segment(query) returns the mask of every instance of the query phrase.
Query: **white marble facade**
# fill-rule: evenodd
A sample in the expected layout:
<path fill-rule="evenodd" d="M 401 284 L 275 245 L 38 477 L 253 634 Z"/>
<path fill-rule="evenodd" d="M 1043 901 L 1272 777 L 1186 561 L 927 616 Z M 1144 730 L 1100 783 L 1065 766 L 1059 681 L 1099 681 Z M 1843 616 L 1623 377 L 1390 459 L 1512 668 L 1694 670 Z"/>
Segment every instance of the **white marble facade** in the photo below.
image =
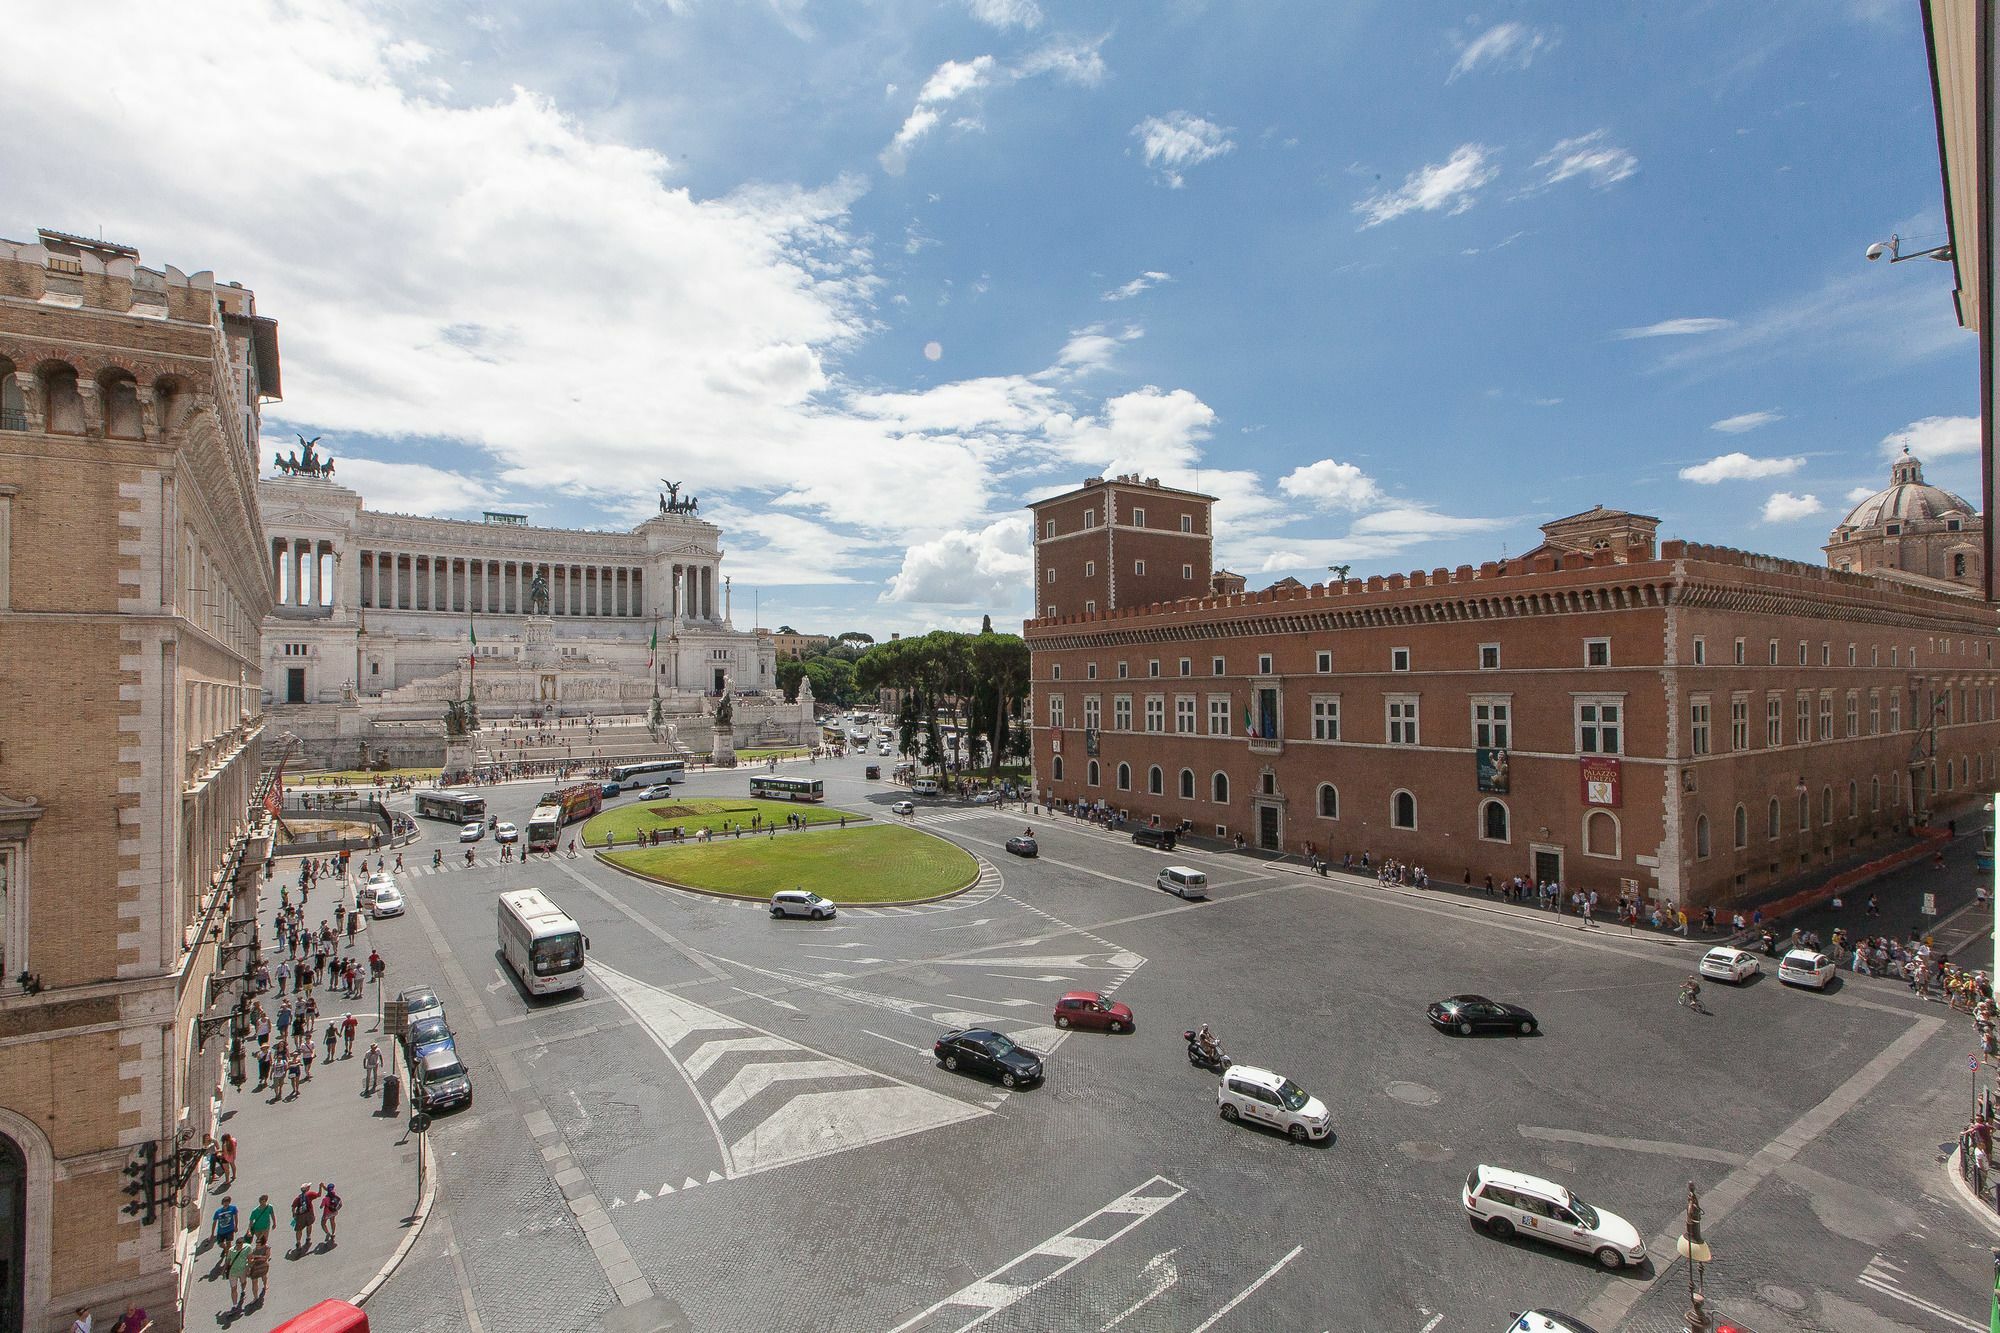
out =
<path fill-rule="evenodd" d="M 567 715 L 642 711 L 652 698 L 654 673 L 670 711 L 694 710 L 727 680 L 737 692 L 775 691 L 775 651 L 771 635 L 734 628 L 718 527 L 688 512 L 660 513 L 625 533 L 543 528 L 497 513 L 480 522 L 371 512 L 357 492 L 323 478 L 287 476 L 260 480 L 257 497 L 267 538 L 275 609 L 263 626 L 264 700 L 274 707 L 355 703 L 380 718 L 431 718 L 439 700 L 462 696 L 470 636 L 477 634 L 476 684 L 482 711 L 552 710 Z M 548 632 L 530 633 L 532 581 L 539 575 L 547 590 Z M 658 654 L 649 646 L 657 624 Z"/>

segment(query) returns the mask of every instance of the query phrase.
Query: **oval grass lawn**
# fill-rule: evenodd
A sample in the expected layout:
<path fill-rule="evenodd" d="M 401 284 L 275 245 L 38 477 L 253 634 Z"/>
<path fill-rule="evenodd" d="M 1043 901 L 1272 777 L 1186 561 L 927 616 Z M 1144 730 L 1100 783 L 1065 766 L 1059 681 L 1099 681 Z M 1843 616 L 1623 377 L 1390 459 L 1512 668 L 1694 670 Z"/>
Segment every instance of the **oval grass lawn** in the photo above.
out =
<path fill-rule="evenodd" d="M 889 825 L 864 825 L 843 830 L 796 832 L 669 847 L 620 849 L 601 854 L 616 865 L 647 877 L 710 892 L 759 899 L 779 890 L 804 887 L 840 904 L 892 903 L 934 898 L 969 886 L 978 874 L 978 863 L 968 852 L 943 839 L 911 829 Z"/>
<path fill-rule="evenodd" d="M 670 797 L 653 800 L 636 799 L 608 809 L 584 823 L 580 837 L 587 846 L 602 846 L 608 836 L 615 835 L 618 845 L 630 845 L 647 832 L 677 828 L 689 837 L 701 829 L 710 829 L 716 837 L 726 836 L 734 827 L 752 828 L 754 818 L 762 822 L 757 826 L 776 824 L 783 830 L 788 816 L 799 815 L 809 824 L 838 823 L 843 817 L 850 824 L 866 822 L 866 816 L 817 804 L 743 797 L 693 798 Z"/>

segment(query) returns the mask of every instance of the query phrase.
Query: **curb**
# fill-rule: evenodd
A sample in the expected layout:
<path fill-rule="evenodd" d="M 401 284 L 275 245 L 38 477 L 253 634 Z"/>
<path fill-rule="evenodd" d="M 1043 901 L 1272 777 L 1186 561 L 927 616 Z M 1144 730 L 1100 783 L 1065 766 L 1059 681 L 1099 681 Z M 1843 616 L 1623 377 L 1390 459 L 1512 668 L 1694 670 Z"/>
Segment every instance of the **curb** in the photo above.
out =
<path fill-rule="evenodd" d="M 363 1306 L 394 1273 L 421 1235 L 435 1200 L 438 1177 L 434 1153 L 427 1134 L 420 1136 L 422 1144 L 422 1161 L 426 1184 L 418 1203 L 413 1222 L 399 1245 L 373 1277 L 350 1301 L 355 1306 Z"/>
<path fill-rule="evenodd" d="M 1953 1194 L 1962 1207 L 1979 1217 L 1986 1227 L 2000 1237 L 2000 1217 L 1977 1196 L 1964 1178 L 1959 1165 L 1959 1159 L 1963 1150 L 1962 1145 L 1943 1161 Z"/>

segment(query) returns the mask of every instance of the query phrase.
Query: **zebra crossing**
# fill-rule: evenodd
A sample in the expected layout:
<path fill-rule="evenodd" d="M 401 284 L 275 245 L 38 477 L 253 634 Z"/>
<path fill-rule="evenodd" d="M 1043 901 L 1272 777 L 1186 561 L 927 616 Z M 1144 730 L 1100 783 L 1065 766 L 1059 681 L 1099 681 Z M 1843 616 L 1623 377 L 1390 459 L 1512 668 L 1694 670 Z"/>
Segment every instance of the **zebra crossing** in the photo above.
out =
<path fill-rule="evenodd" d="M 827 1054 L 643 982 L 594 961 L 587 965 L 594 978 L 651 1036 L 698 1100 L 721 1158 L 721 1179 L 733 1179 L 943 1127 L 989 1114 L 987 1110 Z"/>

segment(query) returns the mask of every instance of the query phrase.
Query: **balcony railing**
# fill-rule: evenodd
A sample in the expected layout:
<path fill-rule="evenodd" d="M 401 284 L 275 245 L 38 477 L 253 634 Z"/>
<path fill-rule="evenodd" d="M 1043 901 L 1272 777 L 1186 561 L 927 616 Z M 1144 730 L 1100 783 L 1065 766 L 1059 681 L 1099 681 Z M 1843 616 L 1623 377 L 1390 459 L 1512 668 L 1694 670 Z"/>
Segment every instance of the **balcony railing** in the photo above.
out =
<path fill-rule="evenodd" d="M 24 410 L 14 409 L 0 410 L 0 430 L 10 431 L 25 432 L 29 429 L 28 419 Z"/>

